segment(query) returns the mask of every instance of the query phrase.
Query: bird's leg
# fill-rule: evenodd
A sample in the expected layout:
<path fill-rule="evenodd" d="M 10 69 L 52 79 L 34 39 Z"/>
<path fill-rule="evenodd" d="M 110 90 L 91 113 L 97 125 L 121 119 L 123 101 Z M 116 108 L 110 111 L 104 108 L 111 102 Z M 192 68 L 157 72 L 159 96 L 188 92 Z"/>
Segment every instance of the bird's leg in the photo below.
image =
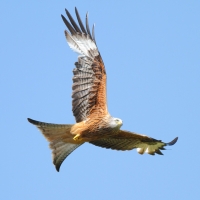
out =
<path fill-rule="evenodd" d="M 81 135 L 82 134 L 76 134 L 73 138 L 73 140 L 77 141 L 81 141 L 82 140 Z"/>

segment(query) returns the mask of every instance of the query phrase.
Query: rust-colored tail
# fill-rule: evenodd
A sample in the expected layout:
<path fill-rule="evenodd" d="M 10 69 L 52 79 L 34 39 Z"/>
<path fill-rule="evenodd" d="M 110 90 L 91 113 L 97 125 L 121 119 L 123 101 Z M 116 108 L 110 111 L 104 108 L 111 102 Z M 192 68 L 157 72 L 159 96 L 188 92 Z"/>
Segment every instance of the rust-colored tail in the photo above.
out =
<path fill-rule="evenodd" d="M 73 140 L 74 135 L 73 135 L 70 133 L 71 127 L 74 125 L 70 124 L 56 124 L 40 122 L 32 119 L 28 118 L 28 121 L 33 124 L 37 126 L 37 128 L 41 131 L 44 136 L 50 143 L 50 145 L 49 145 L 52 150 L 52 153 L 53 163 L 55 166 L 57 171 L 59 171 L 61 165 L 65 158 L 83 143 L 78 143 Z"/>

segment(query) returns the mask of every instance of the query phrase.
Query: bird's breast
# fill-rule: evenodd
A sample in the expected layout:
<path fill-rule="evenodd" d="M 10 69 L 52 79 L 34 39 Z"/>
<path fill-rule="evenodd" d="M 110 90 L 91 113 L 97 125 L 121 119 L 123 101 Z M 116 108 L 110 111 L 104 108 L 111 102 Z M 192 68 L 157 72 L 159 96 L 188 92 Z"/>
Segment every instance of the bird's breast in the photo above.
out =
<path fill-rule="evenodd" d="M 114 135 L 118 133 L 119 129 L 113 128 L 110 127 L 108 123 L 104 120 L 100 119 L 92 119 L 94 120 L 89 120 L 78 123 L 72 126 L 71 130 L 71 134 L 77 135 L 77 134 L 81 135 L 81 138 L 85 141 L 89 141 L 96 140 L 102 138 L 108 137 Z"/>

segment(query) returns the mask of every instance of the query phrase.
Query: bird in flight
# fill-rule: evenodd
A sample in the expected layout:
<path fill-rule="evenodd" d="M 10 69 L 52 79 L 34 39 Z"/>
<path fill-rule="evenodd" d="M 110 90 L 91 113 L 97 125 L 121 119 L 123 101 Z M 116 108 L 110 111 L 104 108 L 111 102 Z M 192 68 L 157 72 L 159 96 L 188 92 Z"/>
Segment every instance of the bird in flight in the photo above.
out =
<path fill-rule="evenodd" d="M 131 150 L 136 148 L 139 154 L 147 153 L 151 155 L 159 154 L 162 155 L 160 150 L 164 150 L 164 147 L 174 145 L 177 141 L 178 137 L 168 143 L 144 135 L 138 134 L 120 129 L 123 123 L 121 119 L 111 116 L 108 111 L 106 97 L 106 79 L 107 79 L 105 67 L 101 56 L 95 41 L 94 28 L 93 24 L 92 33 L 90 32 L 88 20 L 88 14 L 86 14 L 86 26 L 84 26 L 76 7 L 75 11 L 78 22 L 78 25 L 72 17 L 69 12 L 65 9 L 68 20 L 62 14 L 61 16 L 69 31 L 65 30 L 65 34 L 67 42 L 71 49 L 78 53 L 78 60 L 75 64 L 75 68 L 73 70 L 72 103 L 72 110 L 76 120 L 76 124 L 57 124 L 41 122 L 28 118 L 28 121 L 36 126 L 50 143 L 50 147 L 52 151 L 53 164 L 58 172 L 64 159 L 78 147 L 86 142 L 90 143 L 97 146 L 109 149 L 118 150 Z"/>

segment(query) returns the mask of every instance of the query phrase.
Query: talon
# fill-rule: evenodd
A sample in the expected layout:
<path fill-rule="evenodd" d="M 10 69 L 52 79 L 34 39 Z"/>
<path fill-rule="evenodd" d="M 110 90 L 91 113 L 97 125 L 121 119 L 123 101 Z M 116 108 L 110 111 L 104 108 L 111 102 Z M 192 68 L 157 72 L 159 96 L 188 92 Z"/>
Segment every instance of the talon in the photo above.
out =
<path fill-rule="evenodd" d="M 82 139 L 81 140 L 81 136 L 82 135 L 78 134 L 77 135 L 73 137 L 73 140 L 77 141 L 81 141 Z"/>

